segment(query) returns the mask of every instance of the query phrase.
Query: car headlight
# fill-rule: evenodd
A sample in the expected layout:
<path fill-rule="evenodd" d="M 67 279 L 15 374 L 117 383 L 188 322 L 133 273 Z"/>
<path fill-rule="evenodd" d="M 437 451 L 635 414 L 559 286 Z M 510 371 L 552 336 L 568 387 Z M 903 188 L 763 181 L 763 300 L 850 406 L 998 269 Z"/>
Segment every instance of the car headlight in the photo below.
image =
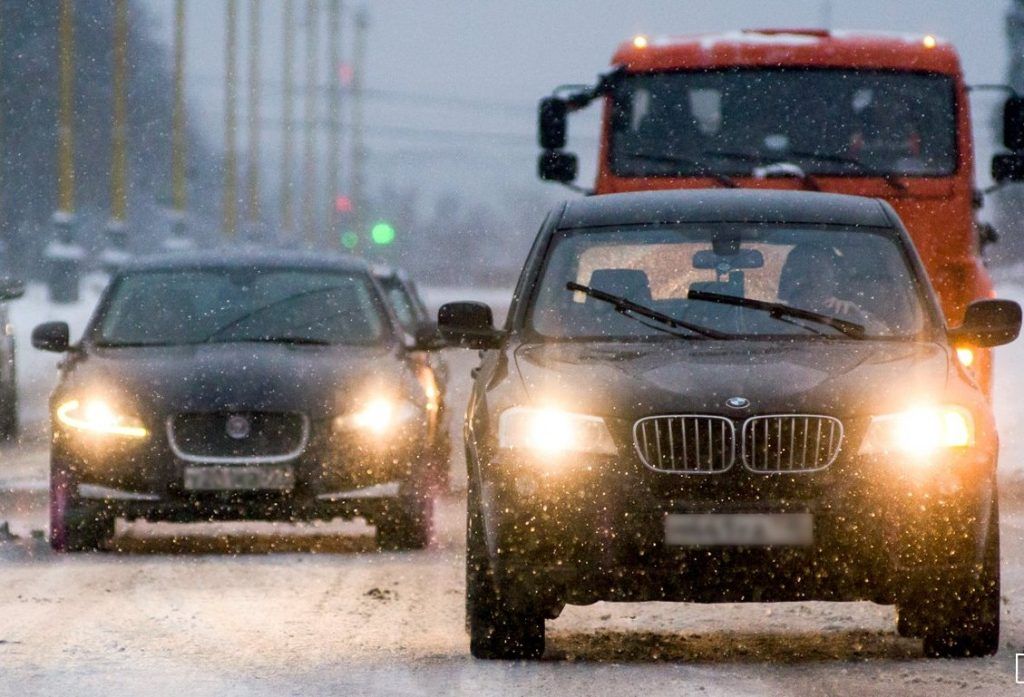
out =
<path fill-rule="evenodd" d="M 86 400 L 71 399 L 57 407 L 56 416 L 60 423 L 72 429 L 102 435 L 114 435 L 129 438 L 146 438 L 148 431 L 137 417 L 120 412 L 107 401 L 97 398 L 84 399 Z"/>
<path fill-rule="evenodd" d="M 975 442 L 974 420 L 968 410 L 958 406 L 947 405 L 938 407 L 920 407 L 897 413 L 873 417 L 860 449 L 860 455 L 902 455 L 918 457 L 928 456 L 944 450 L 971 447 Z"/>
<path fill-rule="evenodd" d="M 513 407 L 503 412 L 499 418 L 498 438 L 500 448 L 531 451 L 544 455 L 559 455 L 567 453 L 614 455 L 617 451 L 609 430 L 601 417 L 567 412 L 552 408 Z"/>
<path fill-rule="evenodd" d="M 335 430 L 344 430 L 360 432 L 375 436 L 381 436 L 386 435 L 407 424 L 416 420 L 420 414 L 420 410 L 411 402 L 383 397 L 379 397 L 368 400 L 352 412 L 336 417 L 334 421 Z"/>

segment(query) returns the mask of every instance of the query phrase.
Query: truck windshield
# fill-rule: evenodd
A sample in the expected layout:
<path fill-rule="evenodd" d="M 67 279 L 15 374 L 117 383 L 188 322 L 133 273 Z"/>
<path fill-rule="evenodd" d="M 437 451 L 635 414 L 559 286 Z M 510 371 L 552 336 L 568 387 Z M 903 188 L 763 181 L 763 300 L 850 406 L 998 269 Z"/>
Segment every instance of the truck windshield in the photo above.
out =
<path fill-rule="evenodd" d="M 808 174 L 863 176 L 935 176 L 952 174 L 957 164 L 955 90 L 950 76 L 921 73 L 834 69 L 736 69 L 627 75 L 617 86 L 612 103 L 610 167 L 617 176 L 707 176 L 708 172 L 737 176 L 754 174 L 757 168 L 778 163 L 792 163 Z"/>
<path fill-rule="evenodd" d="M 623 311 L 612 303 L 574 285 L 618 297 L 682 323 L 736 337 L 772 336 L 846 338 L 843 326 L 858 325 L 857 338 L 917 338 L 928 325 L 928 315 L 922 303 L 919 283 L 896 236 L 880 231 L 757 224 L 690 225 L 584 229 L 567 232 L 558 237 L 548 259 L 531 312 L 532 330 L 545 337 L 557 339 L 642 340 L 665 337 L 664 324 L 648 321 L 649 313 Z M 804 312 L 766 312 L 767 303 Z M 677 335 L 701 340 L 701 332 L 677 329 Z M 809 312 L 818 317 L 813 322 L 799 316 Z M 756 302 L 723 302 L 739 298 Z M 827 319 L 841 320 L 828 327 Z"/>

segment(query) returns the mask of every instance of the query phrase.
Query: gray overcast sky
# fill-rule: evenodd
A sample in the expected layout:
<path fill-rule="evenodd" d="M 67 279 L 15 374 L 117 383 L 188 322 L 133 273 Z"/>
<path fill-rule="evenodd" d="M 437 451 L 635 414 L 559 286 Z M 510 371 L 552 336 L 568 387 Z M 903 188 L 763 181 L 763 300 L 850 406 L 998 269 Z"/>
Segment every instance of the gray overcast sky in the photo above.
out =
<path fill-rule="evenodd" d="M 367 101 L 371 185 L 378 186 L 385 180 L 421 187 L 425 193 L 454 189 L 496 200 L 495 192 L 521 192 L 544 188 L 555 198 L 563 193 L 534 179 L 534 108 L 537 99 L 559 83 L 589 81 L 605 67 L 618 42 L 636 33 L 675 34 L 757 27 L 818 27 L 829 17 L 833 28 L 889 30 L 938 34 L 959 46 L 969 82 L 1002 82 L 1006 63 L 1003 17 L 1009 0 L 705 0 L 518 0 L 373 0 L 365 3 L 371 18 L 366 85 L 369 89 L 429 95 L 421 101 L 396 95 L 375 97 Z M 201 123 L 213 143 L 222 143 L 224 0 L 188 0 L 188 57 L 192 118 Z M 263 72 L 268 81 L 281 79 L 281 1 L 263 0 Z M 267 123 L 263 135 L 269 186 L 278 171 L 279 129 Z M 157 31 L 170 42 L 173 1 L 146 0 L 157 23 Z M 593 149 L 594 118 L 574 125 L 581 154 Z M 240 0 L 240 66 L 242 79 L 245 75 L 246 0 Z M 270 122 L 279 117 L 279 92 L 268 87 L 263 111 Z M 351 47 L 351 11 L 359 5 L 346 1 L 345 54 Z M 421 129 L 467 132 L 477 136 L 423 134 Z M 990 108 L 994 95 L 981 95 L 975 101 L 976 109 Z M 296 58 L 296 73 L 302 81 L 301 36 Z M 241 84 L 239 91 L 244 137 L 245 89 Z M 306 0 L 294 1 L 300 23 L 304 16 Z M 321 1 L 321 21 L 327 4 Z M 585 171 L 593 158 L 584 158 Z"/>

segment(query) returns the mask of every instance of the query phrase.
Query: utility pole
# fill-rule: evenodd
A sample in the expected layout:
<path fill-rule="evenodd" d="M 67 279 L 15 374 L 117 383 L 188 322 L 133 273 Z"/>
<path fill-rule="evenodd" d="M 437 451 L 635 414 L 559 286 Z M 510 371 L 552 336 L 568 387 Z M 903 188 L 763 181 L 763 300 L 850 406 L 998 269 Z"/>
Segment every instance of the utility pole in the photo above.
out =
<path fill-rule="evenodd" d="M 237 66 L 236 62 L 237 46 L 237 0 L 226 0 L 226 57 L 225 80 L 225 144 L 223 220 L 223 234 L 229 241 L 233 241 L 237 234 L 238 220 L 238 193 L 236 137 L 236 90 Z"/>
<path fill-rule="evenodd" d="M 317 40 L 318 36 L 318 0 L 307 0 L 306 13 L 306 81 L 304 119 L 303 216 L 304 241 L 307 247 L 313 247 L 317 238 L 316 193 L 315 125 L 316 117 L 317 76 L 316 61 L 318 50 Z"/>
<path fill-rule="evenodd" d="M 127 51 L 128 37 L 128 0 L 114 0 L 113 64 L 112 85 L 113 89 L 110 188 L 110 216 L 107 226 L 106 246 L 101 255 L 101 264 L 110 270 L 127 260 L 127 162 L 126 123 L 127 119 L 126 98 Z"/>
<path fill-rule="evenodd" d="M 261 0 L 250 0 L 249 15 L 248 79 L 249 83 L 247 112 L 248 120 L 247 130 L 248 142 L 247 173 L 247 221 L 251 233 L 257 233 L 261 223 L 260 182 L 260 44 L 260 8 Z"/>
<path fill-rule="evenodd" d="M 282 115 L 283 119 L 282 146 L 282 164 L 280 174 L 281 233 L 290 243 L 293 230 L 293 192 L 292 181 L 294 150 L 293 102 L 294 98 L 293 73 L 295 27 L 293 0 L 283 0 L 283 94 Z"/>
<path fill-rule="evenodd" d="M 73 141 L 74 107 L 74 0 L 61 0 L 59 11 L 58 43 L 59 61 L 58 151 L 57 155 L 58 167 L 57 177 L 58 205 L 53 217 L 55 237 L 48 245 L 44 253 L 48 263 L 48 283 L 50 300 L 60 303 L 76 302 L 79 296 L 79 284 L 84 251 L 75 239 L 74 230 L 75 179 Z"/>
<path fill-rule="evenodd" d="M 351 89 L 352 108 L 351 157 L 351 194 L 353 206 L 353 218 L 355 230 L 360 237 L 366 234 L 366 210 L 364 169 L 365 163 L 363 96 L 365 65 L 366 34 L 369 24 L 368 12 L 364 6 L 356 12 L 355 23 L 353 58 L 353 73 Z"/>
<path fill-rule="evenodd" d="M 175 15 L 173 48 L 174 62 L 173 104 L 172 111 L 172 209 L 171 236 L 165 242 L 165 247 L 176 249 L 191 246 L 185 235 L 186 223 L 187 188 L 186 171 L 186 124 L 184 82 L 185 58 L 185 0 L 175 0 Z"/>
<path fill-rule="evenodd" d="M 329 87 L 328 128 L 327 194 L 329 220 L 328 229 L 331 245 L 340 245 L 339 217 L 335 202 L 340 193 L 341 124 L 340 119 L 341 95 L 341 0 L 330 0 L 328 8 L 328 65 Z"/>

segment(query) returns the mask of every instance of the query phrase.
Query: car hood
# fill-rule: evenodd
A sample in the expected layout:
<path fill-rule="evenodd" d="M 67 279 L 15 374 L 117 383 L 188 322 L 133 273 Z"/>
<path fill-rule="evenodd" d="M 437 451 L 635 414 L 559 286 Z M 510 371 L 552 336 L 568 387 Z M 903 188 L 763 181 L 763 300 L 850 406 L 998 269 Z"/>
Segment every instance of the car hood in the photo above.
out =
<path fill-rule="evenodd" d="M 312 416 L 332 414 L 348 400 L 372 389 L 400 389 L 408 379 L 402 362 L 392 350 L 383 347 L 309 346 L 263 343 L 226 343 L 190 346 L 93 349 L 83 358 L 74 363 L 57 395 L 109 394 L 116 400 L 125 400 L 146 411 L 166 414 L 182 411 L 252 410 L 307 412 Z"/>
<path fill-rule="evenodd" d="M 781 343 L 757 341 L 694 341 L 657 344 L 573 343 L 523 345 L 515 353 L 516 364 L 531 402 L 553 403 L 573 410 L 629 419 L 656 413 L 704 413 L 737 416 L 761 413 L 796 413 L 863 414 L 898 408 L 910 398 L 935 399 L 945 389 L 949 368 L 948 349 L 937 343 L 864 341 L 798 341 Z M 726 399 L 738 396 L 750 401 L 747 409 L 737 410 L 726 406 Z"/>

